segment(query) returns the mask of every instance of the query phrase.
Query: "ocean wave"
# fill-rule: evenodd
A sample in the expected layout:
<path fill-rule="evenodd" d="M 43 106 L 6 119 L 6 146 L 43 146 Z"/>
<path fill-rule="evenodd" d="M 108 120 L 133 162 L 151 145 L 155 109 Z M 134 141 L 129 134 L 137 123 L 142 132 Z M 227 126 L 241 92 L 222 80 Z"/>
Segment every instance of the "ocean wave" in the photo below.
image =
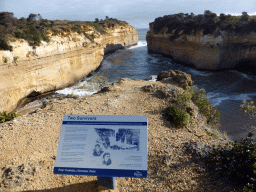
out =
<path fill-rule="evenodd" d="M 91 95 L 97 92 L 98 91 L 91 91 L 75 89 L 69 88 L 65 88 L 65 89 L 57 91 L 56 92 L 56 93 L 64 95 L 70 95 L 68 94 L 72 95 L 71 94 L 75 96 L 80 96 L 78 97 L 84 96 Z"/>
<path fill-rule="evenodd" d="M 132 46 L 129 48 L 127 49 L 132 49 L 140 47 L 147 46 L 147 42 L 145 41 L 139 41 L 137 45 L 133 46 Z"/>
<path fill-rule="evenodd" d="M 256 80 L 255 76 L 250 76 L 242 72 L 240 72 L 236 70 L 230 70 L 230 71 L 235 73 L 239 75 L 245 79 L 250 80 Z"/>
<path fill-rule="evenodd" d="M 74 86 L 70 87 L 60 90 L 56 91 L 56 93 L 66 95 L 70 94 L 75 95 L 80 97 L 83 96 L 91 95 L 98 92 L 100 89 L 100 84 L 93 80 L 94 79 L 94 75 L 93 77 L 88 78 L 85 80 L 81 82 Z"/>
<path fill-rule="evenodd" d="M 216 106 L 220 105 L 222 101 L 229 100 L 241 100 L 239 101 L 247 100 L 251 100 L 253 96 L 256 96 L 256 93 L 240 94 L 232 95 L 228 95 L 220 93 L 216 93 L 210 92 L 208 94 L 207 92 L 207 97 L 212 105 L 215 106 Z"/>
<path fill-rule="evenodd" d="M 192 73 L 193 75 L 202 76 L 209 76 L 213 74 L 212 72 L 206 71 L 199 71 L 195 69 L 191 68 L 189 68 L 188 71 L 188 73 Z"/>

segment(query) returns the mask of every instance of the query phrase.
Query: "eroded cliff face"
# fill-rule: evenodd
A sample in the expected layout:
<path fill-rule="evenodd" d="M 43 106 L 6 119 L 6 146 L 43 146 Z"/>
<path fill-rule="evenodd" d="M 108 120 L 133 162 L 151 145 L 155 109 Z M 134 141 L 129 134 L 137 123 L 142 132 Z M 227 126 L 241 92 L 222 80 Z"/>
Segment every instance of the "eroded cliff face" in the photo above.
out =
<path fill-rule="evenodd" d="M 88 35 L 94 35 L 94 41 L 89 40 L 85 35 L 74 32 L 56 36 L 52 36 L 49 31 L 50 43 L 42 42 L 40 47 L 33 48 L 24 40 L 19 39 L 10 43 L 13 47 L 13 51 L 0 51 L 0 74 L 1 78 L 0 85 L 0 111 L 12 111 L 17 105 L 20 100 L 32 94 L 39 94 L 63 88 L 76 82 L 83 78 L 91 72 L 98 68 L 105 54 L 114 50 L 137 44 L 138 42 L 138 34 L 134 27 L 128 25 L 117 25 L 105 28 L 106 34 L 101 34 L 93 27 L 87 26 L 86 33 Z"/>
<path fill-rule="evenodd" d="M 239 35 L 231 35 L 224 31 L 220 31 L 220 35 L 203 35 L 203 31 L 199 31 L 194 35 L 180 35 L 177 39 L 172 39 L 174 33 L 169 33 L 163 32 L 158 34 L 154 34 L 153 29 L 155 23 L 150 23 L 150 30 L 147 34 L 147 40 L 148 52 L 153 53 L 157 53 L 165 55 L 171 57 L 175 62 L 183 64 L 194 67 L 199 70 L 211 70 L 234 69 L 238 67 L 254 71 L 256 75 L 256 33 L 252 32 L 243 36 Z M 182 31 L 179 33 L 182 34 Z"/>

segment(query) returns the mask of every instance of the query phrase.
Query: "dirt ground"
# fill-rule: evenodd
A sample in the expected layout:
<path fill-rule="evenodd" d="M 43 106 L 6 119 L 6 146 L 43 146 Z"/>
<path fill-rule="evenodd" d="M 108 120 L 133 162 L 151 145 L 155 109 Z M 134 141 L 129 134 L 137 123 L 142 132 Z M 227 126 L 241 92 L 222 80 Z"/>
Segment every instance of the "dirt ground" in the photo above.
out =
<path fill-rule="evenodd" d="M 111 191 L 104 187 L 99 186 L 97 182 L 97 177 L 87 176 L 55 175 L 53 171 L 58 145 L 63 116 L 68 114 L 73 115 L 146 115 L 148 119 L 148 177 L 143 179 L 135 178 L 124 178 L 118 177 L 115 191 L 239 191 L 232 188 L 232 184 L 225 178 L 220 178 L 208 172 L 203 161 L 192 153 L 193 150 L 201 151 L 200 154 L 209 146 L 223 144 L 229 141 L 226 135 L 215 132 L 218 137 L 214 137 L 207 135 L 205 130 L 213 131 L 210 126 L 206 124 L 206 120 L 198 113 L 197 117 L 193 119 L 194 124 L 186 128 L 176 128 L 174 125 L 163 119 L 161 112 L 168 104 L 170 99 L 162 98 L 150 91 L 143 90 L 142 87 L 148 86 L 173 88 L 182 91 L 182 89 L 173 84 L 164 84 L 160 82 L 154 82 L 138 80 L 122 79 L 106 90 L 108 91 L 77 99 L 51 100 L 45 107 L 32 113 L 21 116 L 12 121 L 0 124 L 0 191 L 16 192 L 17 191 L 68 192 L 72 191 L 76 192 L 81 191 L 89 192 L 102 191 Z"/>

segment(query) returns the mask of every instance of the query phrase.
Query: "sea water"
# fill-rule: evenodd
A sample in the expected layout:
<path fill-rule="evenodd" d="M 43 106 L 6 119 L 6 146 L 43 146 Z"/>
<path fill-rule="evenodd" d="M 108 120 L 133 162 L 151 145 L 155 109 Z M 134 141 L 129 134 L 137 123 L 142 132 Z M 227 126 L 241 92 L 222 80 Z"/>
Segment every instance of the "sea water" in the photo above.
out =
<path fill-rule="evenodd" d="M 107 78 L 109 83 L 113 82 L 121 78 L 144 79 L 152 75 L 156 75 L 162 71 L 169 70 L 180 70 L 191 75 L 194 85 L 199 88 L 204 88 L 206 91 L 206 95 L 213 106 L 217 107 L 221 114 L 220 120 L 222 125 L 221 130 L 227 132 L 227 133 L 231 139 L 236 140 L 242 137 L 245 137 L 248 132 L 250 127 L 256 124 L 256 120 L 250 120 L 246 114 L 239 109 L 244 99 L 256 102 L 256 80 L 240 72 L 233 70 L 228 70 L 219 72 L 199 71 L 193 68 L 181 65 L 174 62 L 171 59 L 158 54 L 148 54 L 147 49 L 146 34 L 149 29 L 137 29 L 139 38 L 138 44 L 129 48 L 118 50 L 111 54 L 105 56 L 98 70 L 95 71 L 92 76 L 74 86 L 61 90 L 56 92 L 60 94 L 71 94 L 80 96 L 89 95 L 97 92 L 100 88 L 99 82 L 103 77 L 103 79 Z"/>

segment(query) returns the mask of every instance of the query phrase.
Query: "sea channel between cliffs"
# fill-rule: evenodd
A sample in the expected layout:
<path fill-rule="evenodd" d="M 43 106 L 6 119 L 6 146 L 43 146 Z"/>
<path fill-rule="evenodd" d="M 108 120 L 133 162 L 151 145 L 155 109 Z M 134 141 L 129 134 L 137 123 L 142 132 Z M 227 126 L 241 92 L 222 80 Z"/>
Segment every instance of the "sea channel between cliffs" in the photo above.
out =
<path fill-rule="evenodd" d="M 137 29 L 139 38 L 138 45 L 125 49 L 116 51 L 116 52 L 108 55 L 104 58 L 98 70 L 92 76 L 73 86 L 56 92 L 59 94 L 64 95 L 75 95 L 76 97 L 81 96 L 90 95 L 98 91 L 97 79 L 102 77 L 107 78 L 110 84 L 113 82 L 125 77 L 133 79 L 141 79 L 143 80 L 152 75 L 158 75 L 161 71 L 174 70 L 180 70 L 191 75 L 191 77 L 194 82 L 193 87 L 204 88 L 207 96 L 212 105 L 213 106 L 217 107 L 221 114 L 220 119 L 222 125 L 221 130 L 227 133 L 231 139 L 236 140 L 246 136 L 251 126 L 255 125 L 255 120 L 250 120 L 246 114 L 240 110 L 240 106 L 243 100 L 244 99 L 256 101 L 256 96 L 255 79 L 243 73 L 234 70 L 218 71 L 199 71 L 190 67 L 175 63 L 171 59 L 158 54 L 149 54 L 147 48 L 146 36 L 148 29 Z"/>
<path fill-rule="evenodd" d="M 142 179 L 118 178 L 117 191 L 124 191 L 145 190 L 156 191 L 160 189 L 164 191 L 177 190 L 201 190 L 210 191 L 233 190 L 231 183 L 225 178 L 210 176 L 201 158 L 192 155 L 196 152 L 203 156 L 209 147 L 220 143 L 224 144 L 230 141 L 225 135 L 215 132 L 216 138 L 207 134 L 205 130 L 214 131 L 207 125 L 203 116 L 197 113 L 197 117 L 194 117 L 194 125 L 189 128 L 192 132 L 185 128 L 178 129 L 162 118 L 161 112 L 169 103 L 163 98 L 159 98 L 158 94 L 151 92 L 149 88 L 161 89 L 168 86 L 172 89 L 182 89 L 175 84 L 166 84 L 159 82 L 152 82 L 140 80 L 130 80 L 135 78 L 142 79 L 164 70 L 177 69 L 193 74 L 192 79 L 198 87 L 208 85 L 209 88 L 204 87 L 206 90 L 213 86 L 212 82 L 206 85 L 207 77 L 219 80 L 220 74 L 213 72 L 199 72 L 191 68 L 180 65 L 160 55 L 147 53 L 145 40 L 140 39 L 139 45 L 115 52 L 104 59 L 100 68 L 96 73 L 109 79 L 111 83 L 123 77 L 103 92 L 77 99 L 61 100 L 50 99 L 44 108 L 17 118 L 13 121 L 0 124 L 0 141 L 2 154 L 0 158 L 1 190 L 18 191 L 36 190 L 75 191 L 80 191 L 85 189 L 89 191 L 99 191 L 104 190 L 97 185 L 96 177 L 67 176 L 53 175 L 52 171 L 56 157 L 57 148 L 62 119 L 64 114 L 105 115 L 147 115 L 148 119 L 148 178 Z M 216 87 L 223 84 L 223 80 L 230 72 L 223 72 L 223 79 L 216 84 L 213 90 L 219 91 Z M 247 76 L 231 71 L 235 75 L 250 80 Z M 218 96 L 212 98 L 211 102 L 221 103 Z M 139 35 L 145 37 L 146 29 L 139 31 Z M 230 87 L 227 81 L 226 89 Z M 123 78 L 127 75 L 131 79 Z M 196 81 L 202 83 L 197 85 Z"/>

